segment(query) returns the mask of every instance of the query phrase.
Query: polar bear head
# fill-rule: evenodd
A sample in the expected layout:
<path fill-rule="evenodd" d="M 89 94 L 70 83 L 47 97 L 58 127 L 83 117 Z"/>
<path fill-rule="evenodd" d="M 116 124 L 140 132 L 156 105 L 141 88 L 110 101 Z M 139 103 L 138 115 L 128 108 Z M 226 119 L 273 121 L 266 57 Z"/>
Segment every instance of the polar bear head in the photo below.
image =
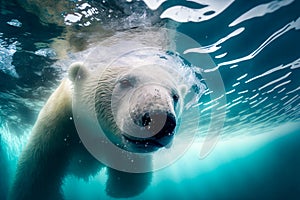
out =
<path fill-rule="evenodd" d="M 180 115 L 183 108 L 183 100 L 189 87 L 183 83 L 182 73 L 172 66 L 168 67 L 164 65 L 156 65 L 150 64 L 137 67 L 133 66 L 115 66 L 102 70 L 101 73 L 89 73 L 82 64 L 75 63 L 71 66 L 69 72 L 69 77 L 74 83 L 74 91 L 80 93 L 83 102 L 94 108 L 98 122 L 107 137 L 117 146 L 129 151 L 142 153 L 147 152 L 152 152 L 164 147 L 170 146 L 180 120 Z"/>
<path fill-rule="evenodd" d="M 121 132 L 123 138 L 122 142 L 131 150 L 135 152 L 150 152 L 162 147 L 169 146 L 174 135 L 180 114 L 181 96 L 181 92 L 169 72 L 161 66 L 152 66 L 146 66 L 128 69 L 121 69 L 122 72 L 117 75 L 112 93 L 111 104 L 112 112 L 116 123 Z"/>

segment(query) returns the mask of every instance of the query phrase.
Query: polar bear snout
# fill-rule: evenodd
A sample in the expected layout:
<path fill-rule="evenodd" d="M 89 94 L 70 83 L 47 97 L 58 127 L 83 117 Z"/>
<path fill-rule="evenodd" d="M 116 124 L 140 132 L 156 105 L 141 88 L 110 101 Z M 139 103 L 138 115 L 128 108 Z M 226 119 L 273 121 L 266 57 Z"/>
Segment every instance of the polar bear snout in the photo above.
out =
<path fill-rule="evenodd" d="M 143 142 L 147 142 L 152 144 L 158 147 L 162 147 L 166 146 L 170 143 L 173 138 L 175 132 L 176 124 L 176 117 L 174 113 L 168 109 L 154 110 L 150 109 L 138 114 L 136 113 L 131 116 L 134 123 L 140 129 L 130 138 L 136 141 Z"/>
<path fill-rule="evenodd" d="M 135 151 L 144 152 L 151 152 L 163 147 L 169 147 L 174 136 L 176 127 L 176 119 L 175 115 L 169 112 L 157 111 L 155 112 L 146 112 L 142 115 L 140 115 L 139 119 L 134 120 L 137 127 L 140 127 L 139 131 L 138 131 L 133 134 L 125 134 L 124 136 L 127 140 L 127 141 L 132 143 L 134 147 Z"/>
<path fill-rule="evenodd" d="M 140 120 L 136 120 L 141 123 L 136 124 L 149 130 L 151 131 L 151 129 L 154 130 L 156 129 L 155 126 L 160 126 L 157 128 L 162 128 L 159 131 L 160 134 L 166 133 L 168 132 L 169 133 L 173 132 L 176 126 L 176 120 L 175 116 L 171 113 L 168 112 L 164 113 L 165 112 L 159 113 L 154 113 L 150 114 L 149 112 L 146 112 L 141 118 Z M 157 138 L 164 136 L 162 135 Z"/>
<path fill-rule="evenodd" d="M 157 133 L 153 133 L 153 137 L 148 138 L 154 140 L 160 144 L 160 145 L 165 146 L 169 144 L 173 137 L 175 131 L 176 125 L 176 120 L 175 115 L 169 112 L 165 113 L 161 113 L 151 114 L 147 112 L 142 116 L 141 123 L 142 121 L 142 126 L 151 131 L 151 130 L 155 130 L 160 129 Z M 163 125 L 160 124 L 163 123 Z M 159 127 L 154 127 L 157 126 Z"/>

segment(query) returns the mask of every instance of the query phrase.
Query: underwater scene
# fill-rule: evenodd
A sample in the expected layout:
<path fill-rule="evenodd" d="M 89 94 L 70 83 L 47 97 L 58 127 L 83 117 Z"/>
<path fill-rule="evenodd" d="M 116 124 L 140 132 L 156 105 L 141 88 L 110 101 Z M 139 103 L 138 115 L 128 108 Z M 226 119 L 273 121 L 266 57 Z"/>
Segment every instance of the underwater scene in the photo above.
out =
<path fill-rule="evenodd" d="M 300 0 L 255 0 L 251 1 L 223 0 L 25 0 L 0 0 L 0 200 L 35 199 L 67 200 L 130 199 L 300 199 Z"/>

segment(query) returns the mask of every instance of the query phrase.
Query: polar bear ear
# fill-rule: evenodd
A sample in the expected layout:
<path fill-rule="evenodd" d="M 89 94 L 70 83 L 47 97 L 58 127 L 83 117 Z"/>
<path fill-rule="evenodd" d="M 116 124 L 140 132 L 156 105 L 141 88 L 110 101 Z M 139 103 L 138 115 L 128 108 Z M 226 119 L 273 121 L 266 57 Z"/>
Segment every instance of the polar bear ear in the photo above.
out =
<path fill-rule="evenodd" d="M 79 79 L 84 79 L 88 74 L 88 72 L 86 68 L 82 62 L 76 62 L 72 64 L 71 64 L 68 71 L 68 76 L 71 81 L 74 82 L 78 79 L 81 78 Z"/>

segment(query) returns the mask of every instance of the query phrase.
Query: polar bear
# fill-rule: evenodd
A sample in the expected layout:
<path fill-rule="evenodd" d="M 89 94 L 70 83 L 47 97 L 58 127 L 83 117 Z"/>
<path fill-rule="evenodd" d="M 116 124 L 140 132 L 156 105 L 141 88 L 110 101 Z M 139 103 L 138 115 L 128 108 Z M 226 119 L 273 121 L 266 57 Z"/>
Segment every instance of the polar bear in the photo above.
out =
<path fill-rule="evenodd" d="M 137 195 L 144 191 L 151 182 L 152 175 L 150 170 L 152 165 L 151 154 L 172 145 L 172 141 L 176 134 L 183 106 L 183 100 L 195 82 L 196 78 L 191 70 L 186 69 L 176 56 L 167 54 L 164 48 L 172 46 L 172 40 L 169 34 L 160 28 L 156 27 L 150 30 L 146 28 L 136 28 L 128 31 L 116 32 L 99 40 L 88 42 L 88 46 L 75 42 L 81 46 L 80 53 L 75 55 L 90 55 L 69 66 L 68 77 L 64 79 L 48 100 L 40 112 L 32 131 L 28 144 L 20 156 L 15 177 L 10 192 L 9 200 L 26 199 L 63 199 L 61 187 L 64 178 L 69 173 L 85 179 L 95 174 L 105 167 L 107 168 L 108 178 L 106 185 L 106 193 L 113 197 L 128 197 Z M 105 136 L 114 146 L 127 152 L 151 155 L 138 164 L 147 169 L 142 173 L 133 173 L 116 168 L 108 163 L 104 163 L 95 156 L 83 141 L 82 135 L 88 135 L 85 131 L 79 130 L 76 121 L 77 117 L 74 112 L 82 104 L 84 108 L 83 112 L 95 114 L 96 120 L 95 126 L 100 126 Z M 156 49 L 149 55 L 138 52 L 127 56 L 128 51 L 152 48 Z M 122 55 L 120 62 L 107 67 L 114 59 Z M 110 153 L 105 151 L 104 156 L 111 157 Z M 95 35 L 94 31 L 88 35 Z M 91 53 L 90 49 L 97 50 Z M 87 124 L 91 122 L 88 117 Z"/>
<path fill-rule="evenodd" d="M 41 111 L 34 126 L 28 144 L 20 157 L 15 178 L 10 193 L 10 200 L 23 199 L 63 199 L 60 189 L 64 177 L 69 174 L 73 174 L 79 177 L 84 178 L 94 175 L 106 165 L 94 158 L 83 143 L 74 119 L 74 103 L 76 99 L 76 106 L 80 104 L 87 108 L 87 113 L 94 111 L 98 122 L 106 136 L 116 147 L 128 152 L 150 154 L 171 145 L 177 128 L 183 106 L 183 99 L 192 85 L 187 83 L 187 74 L 192 72 L 185 68 L 179 58 L 161 51 L 147 49 L 143 54 L 140 49 L 132 55 L 123 54 L 118 63 L 105 68 L 99 60 L 109 58 L 97 58 L 97 67 L 91 72 L 89 64 L 90 60 L 84 63 L 78 62 L 71 65 L 68 71 L 68 75 L 50 97 Z M 114 197 L 127 197 L 134 196 L 144 191 L 151 182 L 151 172 L 139 173 L 129 173 L 107 166 L 108 180 L 106 186 L 107 194 Z M 140 39 L 144 41 L 145 35 L 141 36 L 141 32 L 137 31 L 129 37 L 131 45 L 123 43 L 123 39 L 117 42 L 117 38 L 124 38 L 118 35 L 111 41 L 102 42 L 99 48 L 108 54 L 105 49 L 116 49 L 117 53 L 122 48 L 141 44 Z M 151 157 L 139 164 L 145 165 L 147 169 L 151 168 Z M 156 30 L 149 36 L 162 31 Z M 93 61 L 95 55 L 89 54 Z M 119 43 L 119 48 L 113 46 Z M 161 60 L 162 64 L 158 64 Z"/>

